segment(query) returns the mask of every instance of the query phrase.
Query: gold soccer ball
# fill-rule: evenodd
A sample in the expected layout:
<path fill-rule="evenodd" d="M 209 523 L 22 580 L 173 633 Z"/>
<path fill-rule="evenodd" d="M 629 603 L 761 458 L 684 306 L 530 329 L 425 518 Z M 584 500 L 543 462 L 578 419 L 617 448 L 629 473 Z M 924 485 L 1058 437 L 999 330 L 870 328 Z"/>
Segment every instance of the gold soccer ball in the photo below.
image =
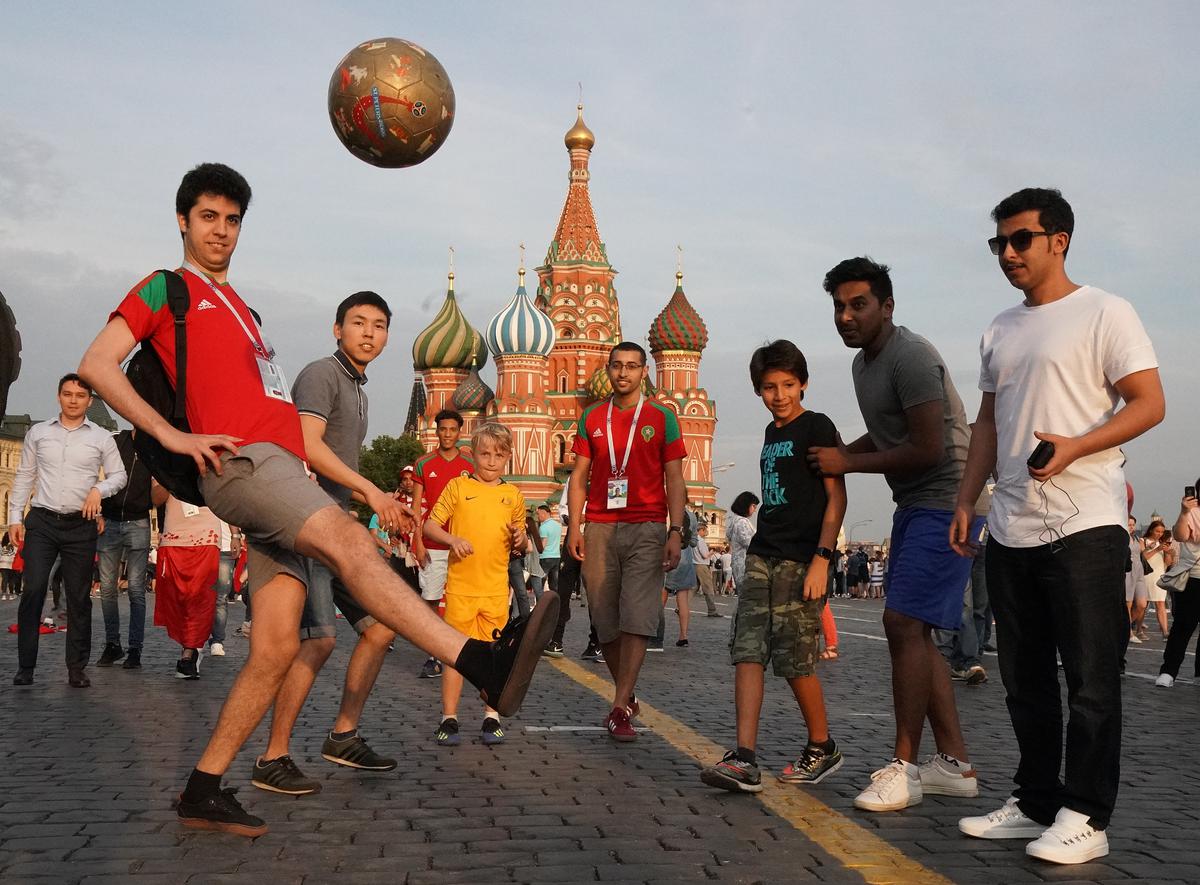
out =
<path fill-rule="evenodd" d="M 379 38 L 361 44 L 350 51 L 333 71 L 328 90 L 328 110 L 335 133 L 349 151 L 364 162 L 383 168 L 401 168 L 418 164 L 432 156 L 440 147 L 450 132 L 454 120 L 455 100 L 453 87 L 443 66 L 431 53 L 414 43 L 399 38 Z"/>

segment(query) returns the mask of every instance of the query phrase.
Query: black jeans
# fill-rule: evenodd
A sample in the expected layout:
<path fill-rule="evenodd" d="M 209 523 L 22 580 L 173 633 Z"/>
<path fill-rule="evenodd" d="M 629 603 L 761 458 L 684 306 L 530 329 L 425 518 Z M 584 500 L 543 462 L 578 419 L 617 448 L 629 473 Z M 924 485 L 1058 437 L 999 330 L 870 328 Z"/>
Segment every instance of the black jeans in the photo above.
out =
<path fill-rule="evenodd" d="M 40 621 L 52 566 L 56 558 L 61 557 L 61 572 L 68 617 L 65 656 L 68 670 L 85 668 L 90 658 L 92 609 L 90 595 L 91 579 L 97 544 L 97 523 L 79 515 L 61 516 L 40 508 L 32 508 L 26 518 L 24 589 L 18 608 L 18 665 L 23 669 L 33 669 L 37 663 Z"/>
<path fill-rule="evenodd" d="M 1184 591 L 1172 593 L 1172 622 L 1160 671 L 1173 677 L 1177 677 L 1184 660 L 1187 646 L 1200 621 L 1200 578 L 1189 578 Z M 1196 679 L 1200 679 L 1200 654 L 1194 663 Z M 1200 639 L 1196 645 L 1200 651 Z"/>
<path fill-rule="evenodd" d="M 1062 806 L 1089 816 L 1093 827 L 1104 830 L 1111 816 L 1118 790 L 1122 728 L 1121 659 L 1129 631 L 1124 598 L 1125 568 L 1129 547 L 1127 531 L 1121 526 L 1104 526 L 1077 532 L 1054 544 L 1028 548 L 1007 548 L 992 538 L 987 543 L 986 580 L 995 617 L 999 663 L 1011 719 L 1021 755 L 1014 794 L 1022 811 L 1036 822 L 1049 826 Z M 1067 687 L 1069 716 L 1065 748 L 1065 780 L 1059 780 L 1063 757 L 1063 720 L 1056 652 L 1061 659 Z"/>
<path fill-rule="evenodd" d="M 560 600 L 560 608 L 556 627 L 553 638 L 556 643 L 562 643 L 566 625 L 569 621 L 571 616 L 571 596 L 580 589 L 581 577 L 580 562 L 571 555 L 564 543 L 561 550 L 561 554 L 558 570 L 556 586 L 552 585 L 552 589 L 556 591 Z"/>

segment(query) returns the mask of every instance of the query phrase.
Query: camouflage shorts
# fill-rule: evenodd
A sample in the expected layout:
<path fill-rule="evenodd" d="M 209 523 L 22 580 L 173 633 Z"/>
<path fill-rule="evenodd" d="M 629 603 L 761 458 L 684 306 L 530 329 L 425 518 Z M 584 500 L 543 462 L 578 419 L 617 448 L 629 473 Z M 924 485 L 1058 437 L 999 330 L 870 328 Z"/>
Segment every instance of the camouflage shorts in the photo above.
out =
<path fill-rule="evenodd" d="M 822 610 L 826 602 L 825 596 L 811 600 L 803 600 L 803 585 L 807 564 L 789 560 L 748 555 L 746 561 L 745 581 L 738 587 L 738 605 L 732 628 L 730 647 L 732 663 L 758 663 L 765 667 L 771 662 L 775 676 L 786 678 L 814 675 L 818 656 Z"/>

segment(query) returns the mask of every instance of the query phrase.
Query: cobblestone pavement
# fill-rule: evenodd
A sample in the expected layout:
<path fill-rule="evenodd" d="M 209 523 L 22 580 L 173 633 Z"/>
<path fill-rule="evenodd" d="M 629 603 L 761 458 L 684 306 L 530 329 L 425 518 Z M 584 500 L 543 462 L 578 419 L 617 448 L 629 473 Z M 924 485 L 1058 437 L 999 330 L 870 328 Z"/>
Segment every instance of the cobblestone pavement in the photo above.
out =
<path fill-rule="evenodd" d="M 833 730 L 848 760 L 840 772 L 811 790 L 773 785 L 759 798 L 713 791 L 698 782 L 698 769 L 732 741 L 732 686 L 724 647 L 730 621 L 693 617 L 690 649 L 675 649 L 675 617 L 669 614 L 667 652 L 649 656 L 641 686 L 644 729 L 635 744 L 615 745 L 598 727 L 606 713 L 603 666 L 578 661 L 586 630 L 586 609 L 574 607 L 565 660 L 541 668 L 521 714 L 506 723 L 508 743 L 487 749 L 478 742 L 475 704 L 461 707 L 465 741 L 456 749 L 438 749 L 431 738 L 439 710 L 439 682 L 415 678 L 423 656 L 401 641 L 388 659 L 362 726 L 375 749 L 402 757 L 397 772 L 364 776 L 322 761 L 319 744 L 336 711 L 353 632 L 342 622 L 340 642 L 297 726 L 292 752 L 304 771 L 323 780 L 322 793 L 298 799 L 262 792 L 249 785 L 249 767 L 266 740 L 261 727 L 228 775 L 244 803 L 272 826 L 270 834 L 255 840 L 184 830 L 170 806 L 198 755 L 246 650 L 246 640 L 231 636 L 225 659 L 205 657 L 197 683 L 173 679 L 174 650 L 161 631 L 150 627 L 143 671 L 91 668 L 92 689 L 67 687 L 60 635 L 43 636 L 41 664 L 32 690 L 11 687 L 16 642 L 11 636 L 0 670 L 0 881 L 6 883 L 315 883 L 664 882 L 918 882 L 925 883 L 1124 882 L 1200 882 L 1200 781 L 1195 736 L 1200 730 L 1200 686 L 1186 678 L 1170 691 L 1153 687 L 1162 640 L 1131 647 L 1126 685 L 1126 735 L 1121 798 L 1110 832 L 1113 853 L 1099 863 L 1059 868 L 1025 858 L 1021 842 L 972 841 L 957 834 L 957 817 L 990 810 L 1006 798 L 1016 757 L 997 675 L 985 686 L 956 688 L 969 746 L 981 774 L 982 794 L 976 801 L 932 797 L 904 812 L 875 816 L 852 809 L 852 798 L 887 757 L 892 738 L 887 654 L 879 623 L 879 601 L 835 602 L 841 632 L 841 659 L 821 666 Z M 760 752 L 763 765 L 775 772 L 799 750 L 805 732 L 785 683 L 769 678 Z M 101 616 L 96 602 L 94 657 L 102 646 Z M 0 619 L 15 621 L 15 602 L 1 602 Z"/>

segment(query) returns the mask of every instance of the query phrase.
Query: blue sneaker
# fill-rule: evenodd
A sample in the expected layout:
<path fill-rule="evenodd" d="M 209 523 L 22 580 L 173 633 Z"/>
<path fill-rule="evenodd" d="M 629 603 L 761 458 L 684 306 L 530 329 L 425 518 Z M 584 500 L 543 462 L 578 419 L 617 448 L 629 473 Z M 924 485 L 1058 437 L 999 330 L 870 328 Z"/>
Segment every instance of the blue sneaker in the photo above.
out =
<path fill-rule="evenodd" d="M 486 746 L 491 746 L 504 743 L 506 739 L 505 734 L 498 720 L 489 716 L 483 723 L 481 731 L 481 737 L 482 743 Z"/>
<path fill-rule="evenodd" d="M 457 719 L 452 717 L 443 720 L 435 733 L 435 737 L 436 741 L 439 746 L 457 746 L 460 740 L 459 729 L 459 725 Z"/>

